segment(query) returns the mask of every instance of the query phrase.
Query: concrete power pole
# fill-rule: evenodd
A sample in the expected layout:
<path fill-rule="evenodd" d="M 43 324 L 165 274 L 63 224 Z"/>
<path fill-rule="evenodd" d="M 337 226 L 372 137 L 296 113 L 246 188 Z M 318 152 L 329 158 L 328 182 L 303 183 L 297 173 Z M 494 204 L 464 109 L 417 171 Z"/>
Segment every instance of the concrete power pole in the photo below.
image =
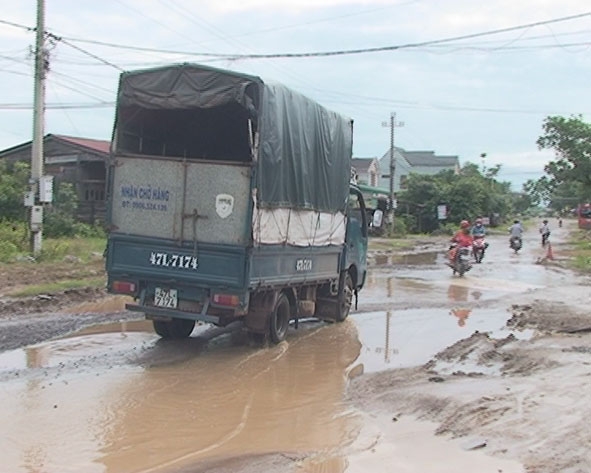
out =
<path fill-rule="evenodd" d="M 42 248 L 42 232 L 43 208 L 39 203 L 40 180 L 43 174 L 43 145 L 44 123 L 45 93 L 45 78 L 47 67 L 47 53 L 45 49 L 44 24 L 45 7 L 44 0 L 37 0 L 37 15 L 34 82 L 34 100 L 33 133 L 31 162 L 30 197 L 31 195 L 30 215 L 31 249 L 34 256 L 38 255 Z"/>
<path fill-rule="evenodd" d="M 394 213 L 396 204 L 394 187 L 395 185 L 395 171 L 396 167 L 395 152 L 395 128 L 404 126 L 404 122 L 396 122 L 396 113 L 392 112 L 390 116 L 390 120 L 389 124 L 383 121 L 382 126 L 390 126 L 390 159 L 389 182 L 389 199 L 390 203 L 388 215 L 388 221 L 390 226 L 390 230 L 394 231 Z"/>

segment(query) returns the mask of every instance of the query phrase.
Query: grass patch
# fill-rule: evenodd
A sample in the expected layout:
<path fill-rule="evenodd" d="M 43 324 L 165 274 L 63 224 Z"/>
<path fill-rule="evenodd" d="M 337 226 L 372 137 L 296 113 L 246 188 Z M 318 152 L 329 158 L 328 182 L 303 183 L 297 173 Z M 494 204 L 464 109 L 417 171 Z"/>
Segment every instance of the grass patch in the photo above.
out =
<path fill-rule="evenodd" d="M 63 260 L 64 257 L 71 256 L 78 258 L 84 263 L 104 252 L 106 245 L 106 238 L 63 238 L 49 239 L 44 241 L 41 253 L 38 259 L 41 262 L 54 262 Z"/>
<path fill-rule="evenodd" d="M 30 285 L 25 288 L 8 293 L 9 296 L 14 297 L 29 297 L 44 294 L 49 294 L 58 292 L 62 292 L 66 290 L 88 287 L 95 287 L 97 288 L 104 287 L 106 283 L 106 278 L 102 276 L 93 278 L 70 280 L 64 280 L 56 282 Z"/>
<path fill-rule="evenodd" d="M 570 263 L 573 268 L 586 273 L 591 273 L 591 231 L 580 230 L 577 232 L 573 233 L 571 243 L 573 248 L 571 252 L 572 256 Z"/>

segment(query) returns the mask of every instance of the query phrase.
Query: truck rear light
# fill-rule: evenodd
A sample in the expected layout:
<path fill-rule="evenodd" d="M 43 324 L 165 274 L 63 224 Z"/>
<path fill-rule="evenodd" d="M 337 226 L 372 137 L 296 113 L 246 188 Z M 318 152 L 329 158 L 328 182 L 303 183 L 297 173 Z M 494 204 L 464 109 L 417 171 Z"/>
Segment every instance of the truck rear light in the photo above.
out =
<path fill-rule="evenodd" d="M 231 307 L 235 307 L 239 306 L 240 302 L 240 298 L 236 295 L 228 294 L 212 294 L 212 300 L 213 304 L 221 306 Z"/>
<path fill-rule="evenodd" d="M 113 281 L 113 282 L 111 286 L 113 291 L 118 293 L 133 294 L 135 293 L 136 289 L 136 284 L 132 282 L 126 281 Z"/>

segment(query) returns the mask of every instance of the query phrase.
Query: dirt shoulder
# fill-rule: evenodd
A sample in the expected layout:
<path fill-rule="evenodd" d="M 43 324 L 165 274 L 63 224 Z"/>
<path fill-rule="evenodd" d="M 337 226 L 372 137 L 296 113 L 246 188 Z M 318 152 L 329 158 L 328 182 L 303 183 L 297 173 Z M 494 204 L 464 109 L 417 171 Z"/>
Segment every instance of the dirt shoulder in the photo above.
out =
<path fill-rule="evenodd" d="M 139 318 L 138 314 L 129 313 L 123 310 L 127 298 L 117 297 L 107 294 L 104 284 L 100 286 L 83 286 L 72 289 L 47 290 L 32 296 L 15 296 L 14 294 L 34 286 L 72 281 L 77 283 L 89 279 L 106 281 L 103 258 L 98 256 L 89 262 L 83 262 L 73 257 L 55 263 L 23 261 L 12 264 L 3 264 L 0 269 L 0 351 L 18 348 L 70 333 L 95 324 L 118 320 Z"/>
<path fill-rule="evenodd" d="M 479 449 L 490 455 L 520 462 L 527 472 L 543 473 L 591 471 L 591 453 L 587 447 L 591 441 L 591 433 L 587 420 L 591 414 L 591 315 L 588 309 L 588 286 L 582 284 L 565 287 L 546 288 L 543 292 L 523 295 L 523 303 L 513 305 L 509 308 L 506 326 L 518 330 L 519 338 L 511 334 L 499 339 L 477 332 L 445 349 L 423 366 L 364 375 L 352 380 L 348 390 L 348 400 L 360 410 L 370 431 L 373 424 L 375 444 L 385 444 L 396 433 L 400 419 L 409 418 L 436 423 L 435 434 L 467 444 L 467 449 Z M 360 449 L 355 443 L 350 450 Z"/>

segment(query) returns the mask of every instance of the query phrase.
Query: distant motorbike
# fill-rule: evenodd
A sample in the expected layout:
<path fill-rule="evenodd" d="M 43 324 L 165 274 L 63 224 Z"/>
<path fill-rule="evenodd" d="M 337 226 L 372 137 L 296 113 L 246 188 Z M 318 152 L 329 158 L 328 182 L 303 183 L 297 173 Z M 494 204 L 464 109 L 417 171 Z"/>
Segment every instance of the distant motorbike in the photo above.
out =
<path fill-rule="evenodd" d="M 464 246 L 457 247 L 459 246 L 452 245 L 451 250 L 455 249 L 455 255 L 452 261 L 448 264 L 452 269 L 454 276 L 456 273 L 460 276 L 462 276 L 468 271 L 472 268 L 471 259 L 471 251 L 470 247 Z"/>
<path fill-rule="evenodd" d="M 517 255 L 518 251 L 522 248 L 522 238 L 518 236 L 514 236 L 510 238 L 510 247 Z"/>
<path fill-rule="evenodd" d="M 486 248 L 488 247 L 488 243 L 486 243 L 483 235 L 478 237 L 474 237 L 472 248 L 472 253 L 474 257 L 476 263 L 481 263 L 485 253 Z"/>

